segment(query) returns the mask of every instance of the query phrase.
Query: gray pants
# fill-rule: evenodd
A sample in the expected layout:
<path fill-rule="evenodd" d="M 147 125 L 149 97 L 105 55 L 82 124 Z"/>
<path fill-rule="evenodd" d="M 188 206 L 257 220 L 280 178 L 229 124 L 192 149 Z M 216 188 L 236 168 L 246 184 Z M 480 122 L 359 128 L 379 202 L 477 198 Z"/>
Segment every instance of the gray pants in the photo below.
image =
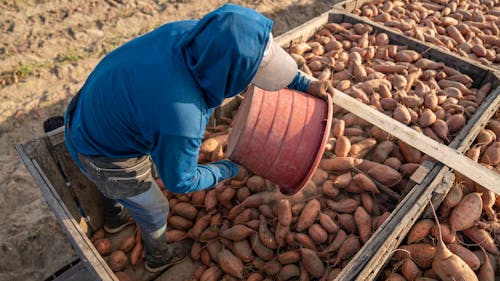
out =
<path fill-rule="evenodd" d="M 113 159 L 105 157 L 89 157 L 79 154 L 79 159 L 85 171 L 86 176 L 95 183 L 97 187 L 103 194 L 105 198 L 104 202 L 105 218 L 115 215 L 120 211 L 115 207 L 117 202 L 124 206 L 139 226 L 144 234 L 150 234 L 165 227 L 167 220 L 167 216 L 169 209 L 168 201 L 153 178 L 154 165 L 148 155 L 141 156 L 136 158 L 117 159 Z"/>

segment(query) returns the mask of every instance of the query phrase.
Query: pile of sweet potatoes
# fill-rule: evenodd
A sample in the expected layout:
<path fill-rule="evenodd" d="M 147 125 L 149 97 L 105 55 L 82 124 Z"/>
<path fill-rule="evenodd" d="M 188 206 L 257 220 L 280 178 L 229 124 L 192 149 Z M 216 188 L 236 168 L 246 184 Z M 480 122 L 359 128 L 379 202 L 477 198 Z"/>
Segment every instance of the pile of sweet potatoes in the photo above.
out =
<path fill-rule="evenodd" d="M 424 160 L 429 158 L 406 144 L 395 139 L 390 135 L 334 105 L 331 135 L 322 160 L 312 179 L 302 191 L 293 196 L 282 196 L 276 185 L 258 176 L 248 173 L 220 184 L 215 188 L 188 194 L 175 194 L 164 192 L 170 203 L 167 238 L 170 243 L 189 237 L 195 241 L 190 257 L 201 264 L 194 276 L 196 280 L 332 280 L 387 218 L 405 191 L 409 178 Z M 302 70 L 320 79 L 331 79 L 335 87 L 441 142 L 449 142 L 462 127 L 490 91 L 491 84 L 487 83 L 480 89 L 471 88 L 472 79 L 456 70 L 424 58 L 403 46 L 391 45 L 386 34 L 374 34 L 369 25 L 328 24 L 314 36 L 312 41 L 291 46 L 290 51 Z M 201 145 L 199 162 L 204 163 L 223 159 L 232 118 L 222 118 L 222 124 L 209 128 Z M 143 254 L 139 230 L 129 239 L 133 248 L 122 251 L 126 258 L 125 265 L 132 265 L 132 254 L 140 260 Z M 121 263 L 125 257 L 120 253 L 108 257 L 110 266 L 123 277 Z M 110 255 L 110 251 L 105 249 L 101 254 Z"/>
<path fill-rule="evenodd" d="M 497 219 L 500 211 L 500 196 L 480 186 L 461 175 L 456 174 L 456 181 L 438 209 L 437 215 L 440 219 L 442 239 L 448 249 L 468 266 L 465 270 L 456 270 L 455 280 L 495 280 L 495 273 L 500 273 L 500 251 L 498 245 L 500 245 L 500 224 Z M 388 267 L 382 276 L 386 280 L 439 280 L 443 278 L 436 271 L 441 265 L 439 261 L 435 266 L 438 246 L 435 240 L 439 237 L 437 224 L 430 219 L 420 219 L 410 230 L 406 238 L 406 245 L 400 246 L 394 255 Z M 479 134 L 471 148 L 467 151 L 467 155 L 472 159 L 498 172 L 500 167 L 500 152 L 498 139 L 500 135 L 500 110 L 496 115 Z M 474 276 L 469 276 L 471 271 Z"/>
<path fill-rule="evenodd" d="M 296 43 L 290 47 L 289 51 L 297 62 L 301 70 L 321 80 L 331 80 L 336 88 L 413 128 L 438 141 L 447 143 L 463 128 L 468 118 L 475 113 L 478 107 L 491 90 L 491 83 L 485 83 L 480 89 L 472 88 L 473 79 L 467 75 L 442 63 L 421 57 L 421 55 L 406 46 L 391 44 L 388 35 L 384 33 L 374 34 L 372 26 L 361 23 L 328 23 L 307 42 Z M 338 107 L 334 106 L 335 112 L 342 110 Z"/>
<path fill-rule="evenodd" d="M 440 0 L 425 1 L 419 0 L 404 1 L 386 0 L 376 0 L 368 3 L 353 12 L 390 27 L 398 30 L 411 37 L 434 44 L 465 57 L 470 58 L 486 65 L 500 65 L 500 2 L 496 0 L 460 0 L 456 1 Z"/>

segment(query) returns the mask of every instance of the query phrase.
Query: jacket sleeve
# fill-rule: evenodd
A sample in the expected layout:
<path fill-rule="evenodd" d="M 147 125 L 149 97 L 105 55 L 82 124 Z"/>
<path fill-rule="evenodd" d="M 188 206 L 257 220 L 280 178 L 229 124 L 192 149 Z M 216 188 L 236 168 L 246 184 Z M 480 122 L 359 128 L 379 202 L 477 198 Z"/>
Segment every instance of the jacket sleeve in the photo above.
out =
<path fill-rule="evenodd" d="M 303 92 L 306 92 L 308 87 L 311 82 L 312 81 L 299 71 L 298 71 L 296 75 L 292 81 L 289 85 L 288 88 L 296 90 Z"/>
<path fill-rule="evenodd" d="M 233 177 L 239 173 L 239 166 L 228 160 L 217 161 L 206 165 L 197 165 L 199 148 L 201 144 L 201 139 L 195 138 L 172 136 L 160 136 L 156 148 L 152 150 L 151 156 L 157 167 L 159 174 L 168 190 L 175 193 L 188 193 L 209 188 L 214 186 L 222 180 Z"/>

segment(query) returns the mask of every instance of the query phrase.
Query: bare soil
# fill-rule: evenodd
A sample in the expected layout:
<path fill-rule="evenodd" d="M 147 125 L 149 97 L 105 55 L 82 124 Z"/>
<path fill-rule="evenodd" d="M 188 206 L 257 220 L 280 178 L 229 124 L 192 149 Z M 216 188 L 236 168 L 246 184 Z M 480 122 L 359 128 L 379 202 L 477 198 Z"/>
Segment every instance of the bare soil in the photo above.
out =
<path fill-rule="evenodd" d="M 126 41 L 152 30 L 162 24 L 177 20 L 198 18 L 229 1 L 213 0 L 134 0 L 0 0 L 0 220 L 3 226 L 0 230 L 0 280 L 44 280 L 61 267 L 78 258 L 28 172 L 15 153 L 14 145 L 25 142 L 41 135 L 43 131 L 42 122 L 50 116 L 62 115 L 69 100 L 77 91 L 93 68 L 104 55 Z M 275 20 L 274 35 L 278 35 L 328 10 L 338 0 L 235 0 L 230 2 L 253 8 Z"/>

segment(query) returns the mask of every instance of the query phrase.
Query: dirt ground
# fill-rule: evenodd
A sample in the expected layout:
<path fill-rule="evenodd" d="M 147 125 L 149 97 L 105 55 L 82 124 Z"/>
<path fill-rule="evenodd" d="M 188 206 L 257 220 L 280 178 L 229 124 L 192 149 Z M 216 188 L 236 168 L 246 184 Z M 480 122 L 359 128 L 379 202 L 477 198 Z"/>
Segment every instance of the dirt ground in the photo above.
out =
<path fill-rule="evenodd" d="M 42 134 L 42 123 L 49 116 L 62 115 L 69 100 L 80 87 L 92 69 L 104 55 L 121 44 L 164 23 L 177 20 L 197 18 L 229 1 L 213 0 L 196 1 L 192 0 L 72 0 L 0 0 L 0 215 L 0 220 L 3 226 L 0 230 L 0 280 L 44 280 L 52 273 L 77 257 L 30 175 L 15 153 L 14 145 L 28 141 Z M 278 35 L 328 10 L 337 0 L 236 0 L 231 2 L 253 8 L 275 20 L 274 35 Z"/>

